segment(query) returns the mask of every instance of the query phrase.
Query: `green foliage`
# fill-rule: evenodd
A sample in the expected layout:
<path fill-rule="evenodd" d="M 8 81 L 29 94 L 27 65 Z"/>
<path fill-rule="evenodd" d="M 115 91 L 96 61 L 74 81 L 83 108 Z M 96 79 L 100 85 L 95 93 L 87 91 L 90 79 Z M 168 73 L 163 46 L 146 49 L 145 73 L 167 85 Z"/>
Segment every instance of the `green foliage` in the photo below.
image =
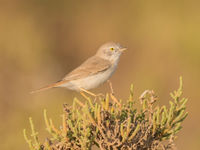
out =
<path fill-rule="evenodd" d="M 38 140 L 38 133 L 35 131 L 33 123 L 32 118 L 29 118 L 30 125 L 31 129 L 31 133 L 32 141 L 30 138 L 29 140 L 26 133 L 26 129 L 23 130 L 24 137 L 29 146 L 29 148 L 32 150 L 36 150 L 34 149 L 40 150 L 40 144 Z"/>
<path fill-rule="evenodd" d="M 97 97 L 101 100 L 98 103 L 96 97 L 93 101 L 90 97 L 85 97 L 86 101 L 84 104 L 75 97 L 72 107 L 64 104 L 63 122 L 60 129 L 57 129 L 54 125 L 51 119 L 48 118 L 46 110 L 44 110 L 44 118 L 47 130 L 51 136 L 51 138 L 46 140 L 43 144 L 40 144 L 38 140 L 38 133 L 35 131 L 32 120 L 30 117 L 31 132 L 32 130 L 31 137 L 29 140 L 24 129 L 24 137 L 31 150 L 46 150 L 75 149 L 79 150 L 80 149 L 91 150 L 95 145 L 101 149 L 167 149 L 173 149 L 173 141 L 176 137 L 176 135 L 182 127 L 181 124 L 188 114 L 186 111 L 185 113 L 187 98 L 181 98 L 182 92 L 182 78 L 180 78 L 180 86 L 177 90 L 170 94 L 173 100 L 169 101 L 170 107 L 168 108 L 165 106 L 160 107 L 158 106 L 154 106 L 157 99 L 153 91 L 147 90 L 140 95 L 139 101 L 133 99 L 133 85 L 131 85 L 130 94 L 128 99 L 124 104 L 111 94 L 106 94 L 104 98 Z M 141 108 L 136 110 L 135 103 L 140 102 Z M 165 144 L 162 143 L 166 140 Z"/>

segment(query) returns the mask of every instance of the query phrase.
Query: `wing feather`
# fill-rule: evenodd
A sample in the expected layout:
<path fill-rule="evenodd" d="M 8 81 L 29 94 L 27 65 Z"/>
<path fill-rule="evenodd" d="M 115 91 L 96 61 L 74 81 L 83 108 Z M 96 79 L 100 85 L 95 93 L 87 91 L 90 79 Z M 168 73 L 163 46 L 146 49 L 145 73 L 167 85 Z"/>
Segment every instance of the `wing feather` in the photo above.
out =
<path fill-rule="evenodd" d="M 61 80 L 57 82 L 46 86 L 37 90 L 31 92 L 31 93 L 35 93 L 39 92 L 56 87 L 58 87 L 63 84 L 65 84 L 71 80 L 75 80 L 86 77 L 92 75 L 97 74 L 95 73 L 101 72 L 108 69 L 111 65 L 112 64 L 108 61 L 96 56 L 93 56 L 87 60 L 80 66 L 68 74 Z"/>
<path fill-rule="evenodd" d="M 111 65 L 110 61 L 106 60 L 96 56 L 94 56 L 92 57 L 87 60 L 81 65 L 77 68 L 68 74 L 62 79 L 64 80 L 75 80 L 89 76 L 108 69 Z"/>

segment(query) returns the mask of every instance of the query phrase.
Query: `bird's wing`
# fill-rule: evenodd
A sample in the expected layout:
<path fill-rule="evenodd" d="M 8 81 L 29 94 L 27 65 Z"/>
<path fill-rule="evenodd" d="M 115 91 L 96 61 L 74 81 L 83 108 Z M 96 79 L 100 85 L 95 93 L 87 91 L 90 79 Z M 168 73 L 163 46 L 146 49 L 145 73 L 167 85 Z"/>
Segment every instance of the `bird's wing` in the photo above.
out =
<path fill-rule="evenodd" d="M 64 77 L 63 79 L 57 82 L 46 86 L 37 90 L 31 92 L 31 93 L 35 93 L 39 92 L 56 87 L 60 87 L 59 86 L 68 82 L 71 80 L 75 80 L 89 76 L 108 69 L 111 65 L 112 64 L 108 61 L 96 56 L 94 56 L 85 61 L 82 65 L 75 69 Z"/>
<path fill-rule="evenodd" d="M 94 56 L 92 57 L 87 60 L 81 65 L 77 68 L 68 74 L 63 78 L 63 80 L 67 80 L 67 81 L 71 80 L 75 80 L 86 77 L 92 75 L 97 74 L 95 73 L 101 72 L 108 69 L 111 65 L 110 61 L 106 60 L 96 56 Z"/>

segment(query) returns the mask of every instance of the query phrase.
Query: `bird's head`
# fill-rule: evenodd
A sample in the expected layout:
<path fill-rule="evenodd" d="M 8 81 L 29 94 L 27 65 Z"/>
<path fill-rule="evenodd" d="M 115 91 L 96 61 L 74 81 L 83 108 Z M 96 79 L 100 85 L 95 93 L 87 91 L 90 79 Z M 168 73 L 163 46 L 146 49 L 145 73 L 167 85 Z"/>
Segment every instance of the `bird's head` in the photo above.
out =
<path fill-rule="evenodd" d="M 120 56 L 126 49 L 126 48 L 121 46 L 119 43 L 109 42 L 104 44 L 98 49 L 98 50 L 96 54 L 96 56 L 97 56 L 110 61 L 113 62 L 117 61 L 118 59 L 119 61 Z"/>

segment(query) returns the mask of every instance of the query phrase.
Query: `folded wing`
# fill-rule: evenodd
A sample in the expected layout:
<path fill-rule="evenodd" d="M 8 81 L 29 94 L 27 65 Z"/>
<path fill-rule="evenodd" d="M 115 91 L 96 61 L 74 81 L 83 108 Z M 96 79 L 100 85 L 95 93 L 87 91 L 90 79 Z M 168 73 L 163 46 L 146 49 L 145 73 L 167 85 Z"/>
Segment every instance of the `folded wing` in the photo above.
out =
<path fill-rule="evenodd" d="M 89 76 L 93 75 L 106 70 L 111 66 L 111 63 L 109 61 L 96 56 L 94 56 L 92 57 L 87 60 L 81 65 L 77 68 L 68 74 L 62 79 L 67 81 L 71 80 L 75 80 Z"/>

